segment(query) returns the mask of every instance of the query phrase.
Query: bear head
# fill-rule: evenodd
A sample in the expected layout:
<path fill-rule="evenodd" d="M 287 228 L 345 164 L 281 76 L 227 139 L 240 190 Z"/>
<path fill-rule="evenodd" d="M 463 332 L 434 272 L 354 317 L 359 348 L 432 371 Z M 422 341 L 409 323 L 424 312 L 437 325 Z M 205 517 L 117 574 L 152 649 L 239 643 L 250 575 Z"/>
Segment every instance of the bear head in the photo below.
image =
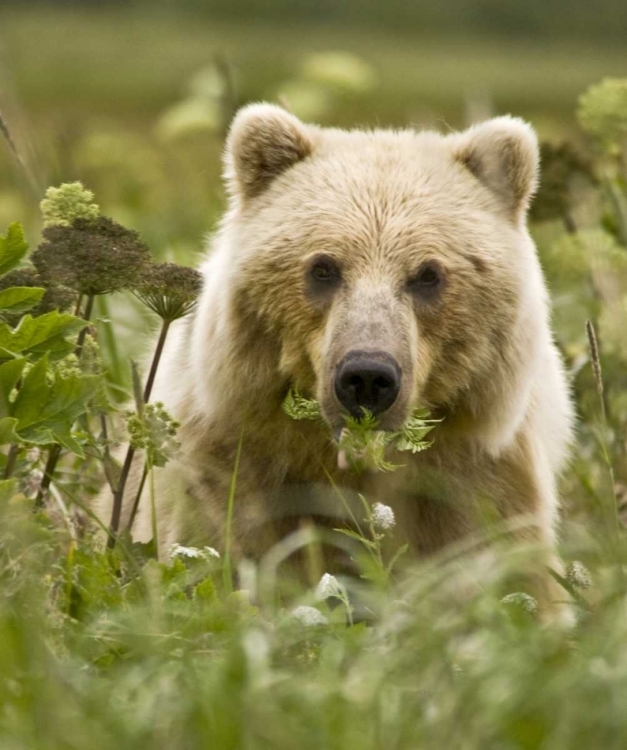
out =
<path fill-rule="evenodd" d="M 335 434 L 343 427 L 345 413 L 359 416 L 364 408 L 377 415 L 382 430 L 398 430 L 418 405 L 483 426 L 487 447 L 497 450 L 522 420 L 529 395 L 529 372 L 534 366 L 546 297 L 535 251 L 526 229 L 526 212 L 537 181 L 538 145 L 532 128 L 516 118 L 500 117 L 451 135 L 410 131 L 345 131 L 306 125 L 280 107 L 256 103 L 241 110 L 232 124 L 226 148 L 226 178 L 232 204 L 226 219 L 236 272 L 232 277 L 237 308 L 254 316 L 264 334 L 276 341 L 276 379 L 318 399 L 326 420 Z"/>

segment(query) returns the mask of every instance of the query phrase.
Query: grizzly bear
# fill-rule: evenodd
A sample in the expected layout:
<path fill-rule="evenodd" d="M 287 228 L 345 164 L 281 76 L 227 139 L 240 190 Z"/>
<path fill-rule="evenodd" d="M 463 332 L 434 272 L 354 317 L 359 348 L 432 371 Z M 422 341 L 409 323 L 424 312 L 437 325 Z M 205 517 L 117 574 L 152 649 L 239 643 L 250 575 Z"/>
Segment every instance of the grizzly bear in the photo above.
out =
<path fill-rule="evenodd" d="M 327 525 L 337 526 L 345 511 L 337 492 L 361 493 L 394 508 L 398 531 L 417 555 L 429 555 L 477 530 L 486 506 L 521 538 L 553 547 L 558 509 L 557 480 L 567 455 L 573 417 L 567 382 L 550 327 L 548 298 L 536 251 L 526 226 L 526 213 L 538 179 L 538 142 L 531 127 L 519 119 L 502 116 L 450 135 L 410 130 L 347 131 L 307 125 L 280 107 L 259 103 L 241 109 L 230 128 L 224 161 L 230 204 L 203 265 L 204 288 L 194 314 L 174 325 L 154 394 L 180 422 L 181 453 L 164 469 L 156 471 L 156 511 L 161 552 L 175 542 L 205 544 L 223 550 L 229 493 L 235 487 L 230 553 L 257 559 L 305 517 L 329 518 Z M 355 475 L 338 465 L 337 437 L 347 415 L 374 414 L 382 431 L 399 430 L 418 405 L 441 421 L 432 432 L 433 446 L 421 453 L 392 455 L 398 471 Z M 290 388 L 319 401 L 324 421 L 294 421 L 281 408 Z M 141 540 L 152 537 L 151 502 L 143 497 L 133 534 Z"/>

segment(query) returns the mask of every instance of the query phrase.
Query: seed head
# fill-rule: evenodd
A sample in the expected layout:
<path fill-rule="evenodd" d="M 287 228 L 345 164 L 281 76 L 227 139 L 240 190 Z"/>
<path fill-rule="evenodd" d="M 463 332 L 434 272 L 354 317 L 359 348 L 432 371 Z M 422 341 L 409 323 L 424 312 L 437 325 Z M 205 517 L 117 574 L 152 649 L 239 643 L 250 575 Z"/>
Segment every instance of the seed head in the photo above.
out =
<path fill-rule="evenodd" d="M 32 255 L 32 260 L 40 275 L 49 283 L 59 284 L 86 295 L 97 295 L 115 291 L 133 286 L 138 276 L 150 262 L 150 252 L 137 233 L 124 227 L 107 217 L 100 217 L 93 221 L 82 218 L 76 219 L 71 226 L 49 226 L 43 231 L 44 241 Z"/>
<path fill-rule="evenodd" d="M 166 322 L 171 322 L 187 315 L 192 309 L 202 288 L 203 276 L 194 269 L 171 263 L 159 263 L 150 265 L 144 269 L 139 281 L 134 284 L 133 291 L 141 301 Z"/>

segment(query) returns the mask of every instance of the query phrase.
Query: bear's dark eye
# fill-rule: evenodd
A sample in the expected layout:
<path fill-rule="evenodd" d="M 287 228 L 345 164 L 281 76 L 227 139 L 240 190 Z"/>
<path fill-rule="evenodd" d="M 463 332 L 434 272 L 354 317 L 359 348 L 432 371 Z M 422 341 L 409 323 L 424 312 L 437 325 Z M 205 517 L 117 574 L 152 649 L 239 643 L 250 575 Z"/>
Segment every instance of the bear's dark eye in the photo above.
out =
<path fill-rule="evenodd" d="M 336 262 L 330 256 L 318 256 L 312 262 L 310 266 L 308 275 L 313 282 L 320 285 L 331 285 L 337 283 L 341 277 L 340 270 Z"/>
<path fill-rule="evenodd" d="M 433 261 L 429 261 L 419 268 L 416 274 L 409 280 L 409 287 L 411 291 L 425 298 L 429 299 L 434 297 L 442 286 L 443 280 L 443 274 L 439 264 Z"/>

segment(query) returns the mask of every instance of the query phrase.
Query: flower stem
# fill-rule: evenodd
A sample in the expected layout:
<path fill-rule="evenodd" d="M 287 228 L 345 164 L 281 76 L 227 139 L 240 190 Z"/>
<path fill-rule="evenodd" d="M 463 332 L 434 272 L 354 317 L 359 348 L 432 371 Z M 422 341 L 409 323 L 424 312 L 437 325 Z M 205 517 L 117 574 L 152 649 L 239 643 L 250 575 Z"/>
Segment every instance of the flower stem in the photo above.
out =
<path fill-rule="evenodd" d="M 127 530 L 130 532 L 132 528 L 137 512 L 140 500 L 148 473 L 148 467 L 146 463 L 145 463 L 142 475 L 140 482 L 134 501 L 129 520 L 127 526 Z"/>
<path fill-rule="evenodd" d="M 74 316 L 79 317 L 80 315 L 83 298 L 84 295 L 81 292 L 78 296 L 74 312 Z"/>
<path fill-rule="evenodd" d="M 143 397 L 144 403 L 148 403 L 154 382 L 157 370 L 164 346 L 171 322 L 167 320 L 163 320 L 162 326 L 148 376 L 145 387 Z"/>
<path fill-rule="evenodd" d="M 244 432 L 242 429 L 238 443 L 235 458 L 235 463 L 231 479 L 230 489 L 227 504 L 227 513 L 225 533 L 225 547 L 223 571 L 223 581 L 224 587 L 227 593 L 232 593 L 233 587 L 231 556 L 231 546 L 232 526 L 237 479 L 241 453 L 244 436 Z"/>
<path fill-rule="evenodd" d="M 131 468 L 135 450 L 131 445 L 129 445 L 118 483 L 116 488 L 113 493 L 113 506 L 110 524 L 110 531 L 107 543 L 107 547 L 112 550 L 115 545 L 117 532 L 119 528 L 121 515 L 123 496 L 126 483 Z"/>
<path fill-rule="evenodd" d="M 107 545 L 111 550 L 115 545 L 115 540 L 119 529 L 125 488 L 132 465 L 135 449 L 129 445 L 118 483 L 113 493 L 113 506 L 110 524 L 110 532 Z M 163 320 L 159 337 L 150 368 L 143 394 L 143 402 L 148 403 L 171 321 Z M 135 499 L 128 526 L 129 530 L 134 519 L 145 480 L 142 476 L 138 493 Z"/>

